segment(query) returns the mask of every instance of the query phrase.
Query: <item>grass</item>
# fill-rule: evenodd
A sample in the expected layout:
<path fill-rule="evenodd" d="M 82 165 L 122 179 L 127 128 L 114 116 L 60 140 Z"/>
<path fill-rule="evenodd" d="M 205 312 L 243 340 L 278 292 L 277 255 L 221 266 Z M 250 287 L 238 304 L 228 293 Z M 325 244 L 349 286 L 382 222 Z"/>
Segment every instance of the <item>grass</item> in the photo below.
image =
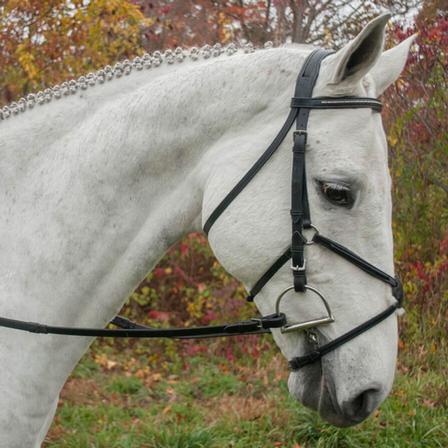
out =
<path fill-rule="evenodd" d="M 140 347 L 114 350 L 98 341 L 93 350 L 82 361 L 64 388 L 56 418 L 45 443 L 45 448 L 127 448 L 131 447 L 152 448 L 241 448 L 370 447 L 448 447 L 448 394 L 446 390 L 446 377 L 442 372 L 400 369 L 391 395 L 375 414 L 361 425 L 346 429 L 335 428 L 322 422 L 315 413 L 304 408 L 288 396 L 286 385 L 286 363 L 273 346 L 257 360 L 249 358 L 228 361 L 227 357 L 206 353 L 189 358 L 188 367 L 179 362 L 172 364 L 162 362 L 149 369 L 147 356 L 133 357 L 137 353 L 145 351 Z"/>

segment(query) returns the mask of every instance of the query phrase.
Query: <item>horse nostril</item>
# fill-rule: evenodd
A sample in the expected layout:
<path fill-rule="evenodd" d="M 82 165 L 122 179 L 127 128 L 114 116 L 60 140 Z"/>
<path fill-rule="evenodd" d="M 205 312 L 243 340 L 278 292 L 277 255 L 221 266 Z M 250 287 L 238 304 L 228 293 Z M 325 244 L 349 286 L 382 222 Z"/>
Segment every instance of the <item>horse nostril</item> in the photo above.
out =
<path fill-rule="evenodd" d="M 381 400 L 380 398 L 381 394 L 379 389 L 374 388 L 370 388 L 357 395 L 351 400 L 348 401 L 343 404 L 342 410 L 346 417 L 356 422 L 362 421 L 370 415 L 377 407 Z"/>

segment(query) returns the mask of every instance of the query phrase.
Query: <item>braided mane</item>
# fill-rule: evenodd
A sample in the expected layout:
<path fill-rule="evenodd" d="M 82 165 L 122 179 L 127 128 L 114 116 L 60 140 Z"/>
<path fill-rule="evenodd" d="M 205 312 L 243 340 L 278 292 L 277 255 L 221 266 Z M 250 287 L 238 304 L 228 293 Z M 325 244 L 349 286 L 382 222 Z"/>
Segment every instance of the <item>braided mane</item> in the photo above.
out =
<path fill-rule="evenodd" d="M 245 53 L 253 53 L 256 49 L 252 43 L 247 43 L 241 46 L 232 43 L 224 47 L 218 43 L 212 46 L 206 45 L 200 48 L 196 47 L 185 49 L 179 47 L 174 50 L 167 50 L 163 52 L 156 51 L 151 54 L 146 53 L 131 60 L 127 59 L 112 66 L 108 65 L 98 71 L 90 73 L 77 79 L 73 79 L 66 81 L 59 85 L 35 93 L 31 93 L 24 97 L 7 105 L 0 109 L 0 121 L 5 120 L 33 108 L 37 105 L 41 106 L 54 100 L 58 100 L 66 96 L 73 95 L 82 90 L 86 90 L 95 86 L 130 74 L 134 71 L 140 71 L 158 67 L 164 62 L 167 64 L 181 63 L 188 58 L 194 61 L 207 59 L 224 55 L 231 56 L 241 50 Z M 264 44 L 263 48 L 272 48 L 273 44 L 269 41 Z"/>

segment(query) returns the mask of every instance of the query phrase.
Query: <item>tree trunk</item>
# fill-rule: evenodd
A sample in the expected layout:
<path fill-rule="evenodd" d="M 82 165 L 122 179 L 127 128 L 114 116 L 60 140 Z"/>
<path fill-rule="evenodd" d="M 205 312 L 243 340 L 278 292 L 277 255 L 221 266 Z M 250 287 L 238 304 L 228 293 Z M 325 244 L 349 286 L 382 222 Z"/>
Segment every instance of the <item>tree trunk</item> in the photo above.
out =
<path fill-rule="evenodd" d="M 303 1 L 290 0 L 290 6 L 292 11 L 293 17 L 292 29 L 291 36 L 292 42 L 299 43 L 305 43 L 307 38 L 304 25 L 305 2 Z"/>

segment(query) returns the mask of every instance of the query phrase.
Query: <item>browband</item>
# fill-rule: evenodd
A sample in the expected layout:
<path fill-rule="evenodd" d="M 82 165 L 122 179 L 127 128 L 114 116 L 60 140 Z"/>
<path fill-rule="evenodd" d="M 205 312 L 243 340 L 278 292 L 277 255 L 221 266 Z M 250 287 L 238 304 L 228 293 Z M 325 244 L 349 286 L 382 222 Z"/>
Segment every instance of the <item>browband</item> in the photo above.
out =
<path fill-rule="evenodd" d="M 359 108 L 369 108 L 377 112 L 382 112 L 382 104 L 378 99 L 365 97 L 367 98 L 346 96 L 341 98 L 329 97 L 319 97 L 311 98 L 293 97 L 291 101 L 291 108 L 321 109 L 343 109 L 348 108 L 352 109 Z"/>

